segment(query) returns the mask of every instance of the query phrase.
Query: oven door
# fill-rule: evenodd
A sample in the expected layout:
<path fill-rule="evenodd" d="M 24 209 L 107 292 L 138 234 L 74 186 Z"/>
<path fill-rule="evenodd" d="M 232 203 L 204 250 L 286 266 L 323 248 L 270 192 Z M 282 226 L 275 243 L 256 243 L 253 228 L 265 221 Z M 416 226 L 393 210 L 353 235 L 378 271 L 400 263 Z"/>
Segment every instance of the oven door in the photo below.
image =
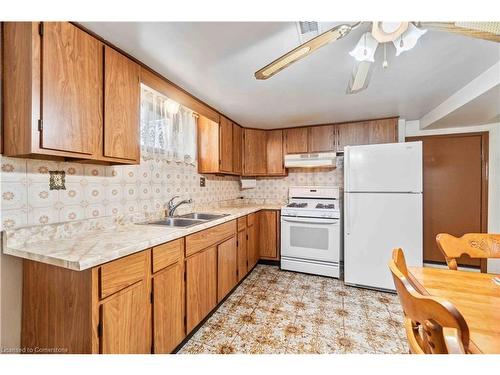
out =
<path fill-rule="evenodd" d="M 281 216 L 281 254 L 285 257 L 289 257 L 334 262 L 339 262 L 340 250 L 340 219 L 315 218 L 293 217 Z"/>

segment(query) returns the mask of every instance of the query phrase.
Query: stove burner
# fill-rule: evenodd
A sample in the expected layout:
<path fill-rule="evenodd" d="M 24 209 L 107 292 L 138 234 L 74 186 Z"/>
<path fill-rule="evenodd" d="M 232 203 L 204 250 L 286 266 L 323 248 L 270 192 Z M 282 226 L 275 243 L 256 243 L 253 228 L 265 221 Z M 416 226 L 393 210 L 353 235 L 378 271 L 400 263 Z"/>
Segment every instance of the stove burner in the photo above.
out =
<path fill-rule="evenodd" d="M 288 204 L 287 207 L 294 208 L 303 208 L 307 207 L 307 203 L 296 203 L 295 202 Z"/>
<path fill-rule="evenodd" d="M 326 204 L 318 203 L 316 206 L 317 209 L 334 209 L 335 207 L 335 205 L 333 204 Z"/>

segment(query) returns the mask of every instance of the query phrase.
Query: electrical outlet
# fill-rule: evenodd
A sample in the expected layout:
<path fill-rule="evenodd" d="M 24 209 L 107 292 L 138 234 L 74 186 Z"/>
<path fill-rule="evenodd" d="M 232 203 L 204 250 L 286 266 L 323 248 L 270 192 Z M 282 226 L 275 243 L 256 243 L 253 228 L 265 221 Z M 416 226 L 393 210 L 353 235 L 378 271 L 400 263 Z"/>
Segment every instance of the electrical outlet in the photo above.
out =
<path fill-rule="evenodd" d="M 206 182 L 205 177 L 200 177 L 200 187 L 204 187 L 206 186 Z"/>
<path fill-rule="evenodd" d="M 65 171 L 49 171 L 49 189 L 52 190 L 66 190 L 65 183 Z"/>

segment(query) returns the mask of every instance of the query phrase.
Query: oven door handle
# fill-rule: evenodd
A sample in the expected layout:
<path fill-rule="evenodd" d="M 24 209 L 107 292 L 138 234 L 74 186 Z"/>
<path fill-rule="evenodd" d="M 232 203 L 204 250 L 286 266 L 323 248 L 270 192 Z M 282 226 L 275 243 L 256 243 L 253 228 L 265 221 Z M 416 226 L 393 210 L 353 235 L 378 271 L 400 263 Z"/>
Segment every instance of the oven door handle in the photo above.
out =
<path fill-rule="evenodd" d="M 325 225 L 338 224 L 339 220 L 340 219 L 323 219 L 303 218 L 296 218 L 290 219 L 287 217 L 283 217 L 282 215 L 281 219 L 285 222 L 301 223 L 306 224 L 323 224 Z"/>

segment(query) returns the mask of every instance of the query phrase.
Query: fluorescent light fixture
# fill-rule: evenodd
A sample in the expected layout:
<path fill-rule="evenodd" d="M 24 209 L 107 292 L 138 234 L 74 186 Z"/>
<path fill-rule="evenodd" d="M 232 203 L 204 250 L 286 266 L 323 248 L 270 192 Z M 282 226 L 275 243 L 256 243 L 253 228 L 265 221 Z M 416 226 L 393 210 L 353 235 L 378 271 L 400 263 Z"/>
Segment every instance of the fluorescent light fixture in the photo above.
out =
<path fill-rule="evenodd" d="M 374 62 L 374 55 L 378 45 L 378 43 L 373 37 L 370 32 L 365 32 L 361 37 L 355 48 L 348 53 L 352 56 L 358 61 L 367 61 Z"/>
<path fill-rule="evenodd" d="M 414 25 L 410 23 L 407 30 L 403 33 L 400 37 L 393 41 L 393 43 L 396 49 L 396 56 L 399 56 L 403 52 L 407 51 L 413 48 L 417 43 L 420 37 L 427 32 L 427 30 L 418 28 Z"/>

